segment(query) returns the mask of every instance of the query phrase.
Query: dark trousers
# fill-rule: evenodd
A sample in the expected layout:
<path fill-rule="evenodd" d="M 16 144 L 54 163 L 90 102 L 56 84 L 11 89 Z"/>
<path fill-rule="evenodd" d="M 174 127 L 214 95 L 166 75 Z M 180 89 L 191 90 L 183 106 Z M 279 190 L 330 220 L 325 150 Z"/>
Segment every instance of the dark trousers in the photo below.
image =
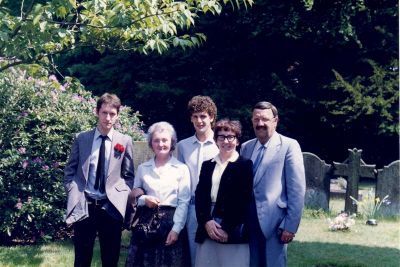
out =
<path fill-rule="evenodd" d="M 117 267 L 119 258 L 122 228 L 122 221 L 117 220 L 109 215 L 100 205 L 90 204 L 89 207 L 89 217 L 81 221 L 74 223 L 74 242 L 75 256 L 74 267 L 90 267 L 92 259 L 94 243 L 96 238 L 96 234 L 98 234 L 100 246 L 102 265 L 104 267 Z"/>

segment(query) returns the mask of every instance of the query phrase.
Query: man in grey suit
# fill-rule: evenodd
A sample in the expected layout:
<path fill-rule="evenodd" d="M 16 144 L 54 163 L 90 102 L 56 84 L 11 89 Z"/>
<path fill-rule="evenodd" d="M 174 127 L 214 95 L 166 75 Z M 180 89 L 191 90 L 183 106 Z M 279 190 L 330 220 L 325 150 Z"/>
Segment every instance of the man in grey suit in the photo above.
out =
<path fill-rule="evenodd" d="M 254 106 L 252 116 L 252 124 L 257 138 L 247 141 L 242 145 L 241 154 L 244 158 L 252 159 L 254 176 L 253 187 L 253 200 L 251 204 L 249 218 L 251 227 L 250 232 L 250 266 L 287 266 L 287 246 L 293 239 L 300 223 L 304 203 L 305 187 L 305 176 L 302 151 L 297 141 L 279 134 L 276 130 L 278 119 L 278 112 L 275 106 L 268 102 L 259 102 Z"/>
<path fill-rule="evenodd" d="M 97 232 L 99 237 L 102 265 L 109 267 L 117 266 L 120 252 L 121 234 L 127 203 L 127 199 L 133 184 L 134 176 L 134 167 L 132 153 L 133 149 L 131 138 L 116 131 L 113 127 L 117 120 L 121 103 L 119 98 L 115 95 L 106 93 L 97 100 L 96 114 L 98 118 L 97 127 L 89 131 L 77 134 L 72 146 L 70 157 L 65 167 L 64 184 L 68 197 L 66 219 L 67 224 L 72 224 L 74 231 L 74 243 L 75 257 L 74 266 L 91 266 L 94 243 Z"/>

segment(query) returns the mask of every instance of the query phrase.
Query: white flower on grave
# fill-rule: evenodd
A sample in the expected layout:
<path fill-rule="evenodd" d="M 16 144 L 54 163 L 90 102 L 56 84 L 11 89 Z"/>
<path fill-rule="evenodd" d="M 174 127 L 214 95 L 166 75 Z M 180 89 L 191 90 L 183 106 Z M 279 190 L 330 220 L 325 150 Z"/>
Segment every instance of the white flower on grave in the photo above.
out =
<path fill-rule="evenodd" d="M 332 220 L 333 219 L 328 218 L 329 228 L 330 231 L 343 231 L 350 230 L 350 227 L 355 224 L 355 219 L 354 221 L 355 214 L 351 215 L 345 212 L 342 212 L 336 217 Z"/>

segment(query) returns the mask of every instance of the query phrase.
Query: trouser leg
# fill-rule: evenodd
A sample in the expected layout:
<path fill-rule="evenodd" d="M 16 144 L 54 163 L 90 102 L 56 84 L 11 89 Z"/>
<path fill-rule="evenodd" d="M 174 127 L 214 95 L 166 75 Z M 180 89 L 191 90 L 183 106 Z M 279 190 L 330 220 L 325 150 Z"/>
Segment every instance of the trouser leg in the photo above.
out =
<path fill-rule="evenodd" d="M 255 200 L 253 199 L 250 206 L 249 217 L 250 220 L 249 225 L 251 225 L 249 232 L 249 237 L 250 259 L 250 267 L 266 267 L 266 239 L 261 229 L 258 219 L 256 207 Z"/>
<path fill-rule="evenodd" d="M 122 221 L 116 219 L 112 217 L 104 210 L 100 210 L 98 213 L 98 230 L 100 247 L 102 263 L 102 266 L 107 267 L 117 267 L 119 258 L 121 242 L 122 226 Z"/>
<path fill-rule="evenodd" d="M 196 249 L 197 245 L 195 241 L 195 237 L 198 225 L 195 210 L 195 205 L 191 204 L 190 204 L 188 208 L 188 213 L 186 225 L 190 253 L 191 265 L 192 267 L 195 266 L 196 253 Z"/>
<path fill-rule="evenodd" d="M 74 229 L 74 249 L 75 253 L 74 266 L 77 267 L 90 267 L 92 259 L 93 251 L 94 244 L 96 236 L 96 227 L 94 219 L 91 215 L 89 217 L 79 222 L 75 222 L 73 227 Z"/>

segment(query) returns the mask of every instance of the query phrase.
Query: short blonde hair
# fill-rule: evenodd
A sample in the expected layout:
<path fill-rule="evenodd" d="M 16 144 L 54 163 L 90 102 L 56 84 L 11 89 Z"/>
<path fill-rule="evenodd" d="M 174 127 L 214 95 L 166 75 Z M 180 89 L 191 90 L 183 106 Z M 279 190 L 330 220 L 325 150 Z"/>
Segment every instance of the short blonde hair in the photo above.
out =
<path fill-rule="evenodd" d="M 177 139 L 177 137 L 176 132 L 174 128 L 170 123 L 163 121 L 152 124 L 149 128 L 147 134 L 147 141 L 150 148 L 152 148 L 152 144 L 153 134 L 156 132 L 161 132 L 165 131 L 170 133 L 171 137 L 171 151 L 174 151 L 176 147 Z"/>

